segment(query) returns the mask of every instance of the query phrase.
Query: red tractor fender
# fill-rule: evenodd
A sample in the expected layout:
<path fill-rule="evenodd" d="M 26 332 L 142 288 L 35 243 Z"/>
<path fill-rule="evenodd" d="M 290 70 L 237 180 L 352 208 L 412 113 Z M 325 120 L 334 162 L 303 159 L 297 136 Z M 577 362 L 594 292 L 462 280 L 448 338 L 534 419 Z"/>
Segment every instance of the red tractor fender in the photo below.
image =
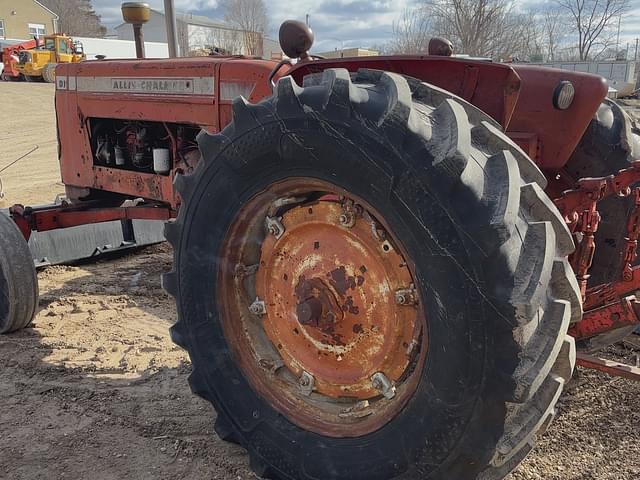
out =
<path fill-rule="evenodd" d="M 502 125 L 510 137 L 517 142 L 544 171 L 555 172 L 565 165 L 607 92 L 605 79 L 595 75 L 528 65 L 512 65 L 460 58 L 433 56 L 380 56 L 319 60 L 299 63 L 288 72 L 300 84 L 305 75 L 322 71 L 328 68 L 345 68 L 352 72 L 362 68 L 385 70 L 414 77 L 444 89 L 466 100 L 482 110 Z M 553 106 L 553 93 L 561 81 L 571 81 L 575 89 L 574 101 L 567 110 L 559 110 Z"/>

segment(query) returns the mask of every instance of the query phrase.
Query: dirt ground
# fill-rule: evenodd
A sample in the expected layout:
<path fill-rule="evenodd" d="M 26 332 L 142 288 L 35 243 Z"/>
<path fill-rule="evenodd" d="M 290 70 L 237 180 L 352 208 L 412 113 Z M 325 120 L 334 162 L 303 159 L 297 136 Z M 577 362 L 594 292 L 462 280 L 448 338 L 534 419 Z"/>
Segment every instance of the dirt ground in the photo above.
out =
<path fill-rule="evenodd" d="M 248 469 L 248 458 L 242 449 L 219 440 L 213 433 L 214 412 L 210 405 L 191 394 L 186 381 L 191 367 L 185 353 L 171 343 L 167 333 L 176 316 L 171 299 L 160 289 L 159 275 L 170 268 L 171 252 L 164 244 L 118 258 L 83 265 L 47 267 L 39 272 L 41 307 L 32 328 L 0 338 L 0 478 L 12 479 L 200 479 L 231 480 L 257 478 Z M 640 480 L 640 384 L 589 371 L 579 370 L 579 374 L 561 400 L 556 421 L 533 452 L 508 480 Z M 0 128 L 0 169 L 37 145 L 39 149 L 1 174 L 6 196 L 0 207 L 17 202 L 34 203 L 46 202 L 62 191 L 57 170 L 52 86 L 41 84 L 0 84 L 0 101 L 4 113 Z M 639 350 L 624 345 L 611 348 L 608 355 L 635 363 Z"/>

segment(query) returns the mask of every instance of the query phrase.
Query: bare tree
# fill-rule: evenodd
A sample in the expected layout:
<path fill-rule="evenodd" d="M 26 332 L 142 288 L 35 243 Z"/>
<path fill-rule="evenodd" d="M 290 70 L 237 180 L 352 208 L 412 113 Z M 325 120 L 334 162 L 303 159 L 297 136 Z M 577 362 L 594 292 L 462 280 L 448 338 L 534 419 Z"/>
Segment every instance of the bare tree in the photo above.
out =
<path fill-rule="evenodd" d="M 190 48 L 190 42 L 189 25 L 185 22 L 179 21 L 181 22 L 176 22 L 176 33 L 178 44 L 178 48 L 181 56 L 189 56 Z"/>
<path fill-rule="evenodd" d="M 100 16 L 93 9 L 91 0 L 40 0 L 41 3 L 59 16 L 58 25 L 59 32 L 77 36 L 96 37 L 103 37 L 106 33 L 106 28 L 102 25 Z"/>
<path fill-rule="evenodd" d="M 264 34 L 268 27 L 268 18 L 266 6 L 264 0 L 225 0 L 221 3 L 225 11 L 225 20 L 231 25 L 242 31 L 242 41 L 246 55 L 262 56 L 263 38 Z"/>
<path fill-rule="evenodd" d="M 428 44 L 433 32 L 432 26 L 428 14 L 421 8 L 410 9 L 406 8 L 399 19 L 393 23 L 392 38 L 388 47 L 383 50 L 388 50 L 396 54 L 422 54 L 427 52 Z"/>
<path fill-rule="evenodd" d="M 614 43 L 615 29 L 622 15 L 629 10 L 629 0 L 555 0 L 558 5 L 567 15 L 571 20 L 573 32 L 576 34 L 579 59 L 583 61 L 596 57 Z M 595 49 L 599 49 L 597 53 L 593 53 Z"/>
<path fill-rule="evenodd" d="M 206 31 L 204 40 L 206 48 L 225 54 L 235 55 L 240 54 L 243 46 L 243 32 L 235 29 L 209 28 Z"/>
<path fill-rule="evenodd" d="M 566 19 L 563 12 L 559 9 L 555 8 L 549 8 L 542 11 L 541 16 L 541 30 L 542 42 L 546 52 L 547 60 L 553 62 L 558 55 L 558 51 L 566 35 Z"/>
<path fill-rule="evenodd" d="M 407 11 L 394 27 L 394 41 L 398 49 L 425 50 L 424 46 L 430 36 L 438 35 L 447 38 L 453 42 L 457 52 L 476 56 L 503 59 L 515 57 L 526 57 L 541 50 L 540 36 L 533 13 L 516 11 L 511 0 L 424 0 L 419 6 Z"/>

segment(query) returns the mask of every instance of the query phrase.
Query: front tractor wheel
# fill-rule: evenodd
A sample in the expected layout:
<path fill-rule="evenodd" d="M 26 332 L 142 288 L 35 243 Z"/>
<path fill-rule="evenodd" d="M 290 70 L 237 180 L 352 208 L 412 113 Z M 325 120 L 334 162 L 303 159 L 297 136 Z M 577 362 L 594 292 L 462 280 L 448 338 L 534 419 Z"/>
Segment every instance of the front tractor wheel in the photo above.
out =
<path fill-rule="evenodd" d="M 367 479 L 414 478 L 471 480 L 502 478 L 522 460 L 554 415 L 554 406 L 574 367 L 575 347 L 566 330 L 581 314 L 580 295 L 565 257 L 573 250 L 572 238 L 550 200 L 543 194 L 544 177 L 523 153 L 504 136 L 492 120 L 462 100 L 432 86 L 391 73 L 362 70 L 352 78 L 346 70 L 334 69 L 306 77 L 302 88 L 288 76 L 279 81 L 275 95 L 254 106 L 236 99 L 233 122 L 218 135 L 200 134 L 199 143 L 203 158 L 193 175 L 175 179 L 184 202 L 176 222 L 167 224 L 166 235 L 174 248 L 174 270 L 163 277 L 164 287 L 176 298 L 179 317 L 171 337 L 189 352 L 194 368 L 190 380 L 193 391 L 211 402 L 218 412 L 215 429 L 222 438 L 245 446 L 257 475 L 278 479 Z"/>
<path fill-rule="evenodd" d="M 36 312 L 38 301 L 38 283 L 34 263 L 27 243 L 12 219 L 6 215 L 0 212 L 0 334 L 9 333 L 26 327 L 32 320 Z"/>

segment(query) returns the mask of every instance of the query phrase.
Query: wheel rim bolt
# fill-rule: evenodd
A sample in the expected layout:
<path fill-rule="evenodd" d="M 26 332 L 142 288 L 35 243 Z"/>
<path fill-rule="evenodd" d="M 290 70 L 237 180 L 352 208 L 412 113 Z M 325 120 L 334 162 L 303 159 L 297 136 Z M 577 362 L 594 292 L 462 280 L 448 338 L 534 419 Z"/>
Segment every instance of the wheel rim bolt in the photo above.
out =
<path fill-rule="evenodd" d="M 391 399 L 395 396 L 396 392 L 396 388 L 393 384 L 383 372 L 377 372 L 371 377 L 372 385 L 375 389 L 379 391 L 386 399 Z"/>
<path fill-rule="evenodd" d="M 301 389 L 303 395 L 309 396 L 312 392 L 314 388 L 315 384 L 315 379 L 309 372 L 303 371 L 299 379 L 298 378 L 298 383 Z"/>
<path fill-rule="evenodd" d="M 258 315 L 264 315 L 266 312 L 266 306 L 264 302 L 258 298 L 260 297 L 256 297 L 255 301 L 249 306 L 249 310 L 251 314 Z"/>

